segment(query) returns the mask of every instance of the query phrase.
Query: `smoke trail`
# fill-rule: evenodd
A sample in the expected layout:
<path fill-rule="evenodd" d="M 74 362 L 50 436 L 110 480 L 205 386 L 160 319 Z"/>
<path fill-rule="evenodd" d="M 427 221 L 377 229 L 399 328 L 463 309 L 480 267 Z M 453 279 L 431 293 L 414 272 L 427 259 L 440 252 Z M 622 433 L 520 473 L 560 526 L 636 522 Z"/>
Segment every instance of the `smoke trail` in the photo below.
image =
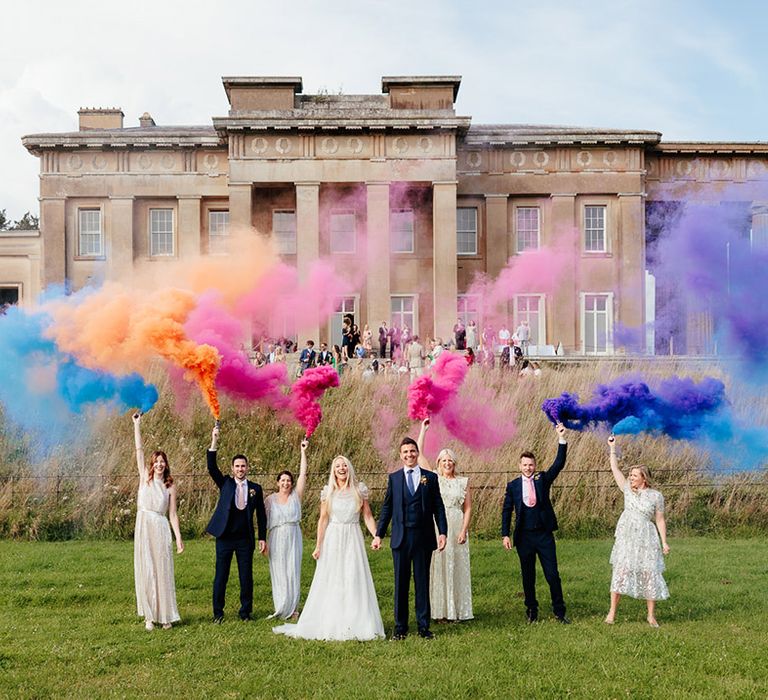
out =
<path fill-rule="evenodd" d="M 306 437 L 310 437 L 318 427 L 322 417 L 322 412 L 319 400 L 327 389 L 339 385 L 339 376 L 335 369 L 329 366 L 322 366 L 314 368 L 307 369 L 301 377 L 292 385 L 289 397 L 289 404 L 294 416 L 305 429 Z"/>
<path fill-rule="evenodd" d="M 442 352 L 430 373 L 414 380 L 408 388 L 408 405 L 409 417 L 415 421 L 429 417 L 432 427 L 428 434 L 426 448 L 431 451 L 436 445 L 436 440 L 445 440 L 449 435 L 475 450 L 486 450 L 496 448 L 507 442 L 515 435 L 516 427 L 510 416 L 497 409 L 494 393 L 489 390 L 474 388 L 469 392 L 465 386 L 459 394 L 469 370 L 465 357 L 458 353 Z"/>
<path fill-rule="evenodd" d="M 118 410 L 132 409 L 149 410 L 157 400 L 157 389 L 152 385 L 148 385 L 136 374 L 122 377 L 80 366 L 69 356 L 60 352 L 53 341 L 44 336 L 52 320 L 44 313 L 28 313 L 17 307 L 12 307 L 0 319 L 0 399 L 10 420 L 35 437 L 35 448 L 44 454 L 71 437 L 77 429 L 76 417 L 92 405 L 107 404 Z"/>
<path fill-rule="evenodd" d="M 655 393 L 647 384 L 636 377 L 620 377 L 609 384 L 596 386 L 591 402 L 580 404 L 576 394 L 563 393 L 559 398 L 546 399 L 541 408 L 553 423 L 560 421 L 568 428 L 578 431 L 603 427 L 618 433 L 633 433 L 646 432 L 666 435 L 674 439 L 696 439 L 703 434 L 710 418 L 721 414 L 728 405 L 723 382 L 708 376 L 697 383 L 690 378 L 671 377 L 662 381 Z"/>
<path fill-rule="evenodd" d="M 219 389 L 233 398 L 249 401 L 260 401 L 275 409 L 286 408 L 287 398 L 283 390 L 289 386 L 286 363 L 273 363 L 260 368 L 252 366 L 246 354 L 239 349 L 244 333 L 243 324 L 228 312 L 220 303 L 217 294 L 207 293 L 199 299 L 197 307 L 191 312 L 185 325 L 185 330 L 191 339 L 200 344 L 211 346 L 218 351 L 221 361 L 215 383 Z"/>
<path fill-rule="evenodd" d="M 108 284 L 98 290 L 74 295 L 66 299 L 50 303 L 47 308 L 53 320 L 47 332 L 62 350 L 74 356 L 82 366 L 116 372 L 145 371 L 154 357 L 160 356 L 182 369 L 184 378 L 197 384 L 214 417 L 219 418 L 220 411 L 215 384 L 220 358 L 216 349 L 208 345 L 199 345 L 186 336 L 183 325 L 197 301 L 191 293 L 176 289 L 163 289 L 145 296 L 130 293 L 118 284 Z"/>
<path fill-rule="evenodd" d="M 463 355 L 446 351 L 441 353 L 434 365 L 428 373 L 415 379 L 408 388 L 408 409 L 409 417 L 414 420 L 423 420 L 428 417 L 432 418 L 440 413 L 451 398 L 456 395 L 467 374 L 469 368 Z"/>

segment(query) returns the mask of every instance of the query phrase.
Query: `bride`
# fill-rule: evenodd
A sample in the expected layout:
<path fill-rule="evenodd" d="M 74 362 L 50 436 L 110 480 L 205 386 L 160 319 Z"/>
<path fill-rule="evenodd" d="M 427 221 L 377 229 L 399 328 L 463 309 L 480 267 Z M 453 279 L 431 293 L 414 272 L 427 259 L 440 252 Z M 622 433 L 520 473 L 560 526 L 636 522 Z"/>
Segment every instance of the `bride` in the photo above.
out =
<path fill-rule="evenodd" d="M 274 632 L 298 638 L 325 640 L 369 640 L 384 637 L 384 630 L 359 521 L 360 511 L 370 534 L 375 535 L 376 525 L 368 501 L 368 487 L 356 479 L 353 466 L 345 456 L 337 456 L 332 463 L 328 484 L 321 490 L 321 508 L 317 534 L 317 544 L 312 556 L 318 563 L 306 602 L 297 624 L 287 624 L 273 628 Z"/>

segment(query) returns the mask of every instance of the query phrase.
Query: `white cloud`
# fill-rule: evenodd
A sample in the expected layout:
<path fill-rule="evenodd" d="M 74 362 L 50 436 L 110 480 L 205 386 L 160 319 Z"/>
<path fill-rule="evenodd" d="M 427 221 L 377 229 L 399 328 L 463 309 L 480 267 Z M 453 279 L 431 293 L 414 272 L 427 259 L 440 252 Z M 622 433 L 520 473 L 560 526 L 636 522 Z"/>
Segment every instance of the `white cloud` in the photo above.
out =
<path fill-rule="evenodd" d="M 760 88 L 760 47 L 741 37 L 748 25 L 725 21 L 695 2 L 665 3 L 660 0 L 625 0 L 612 3 L 559 1 L 474 3 L 467 0 L 357 0 L 285 0 L 280 3 L 231 0 L 216 7 L 202 0 L 136 0 L 129 5 L 91 0 L 70 0 L 66 3 L 27 0 L 4 9 L 3 59 L 0 63 L 0 203 L 14 218 L 37 206 L 37 163 L 20 144 L 22 134 L 76 129 L 76 110 L 82 106 L 118 106 L 124 109 L 127 125 L 135 125 L 140 114 L 148 110 L 160 124 L 209 124 L 211 117 L 226 114 L 227 103 L 220 79 L 222 75 L 302 75 L 306 92 L 343 89 L 347 93 L 379 93 L 382 74 L 460 74 L 464 76 L 457 109 L 479 123 L 534 123 L 655 129 L 674 139 L 755 138 L 761 127 L 743 110 L 725 120 L 722 109 L 722 90 L 742 90 L 743 102 L 758 112 L 768 106 Z"/>

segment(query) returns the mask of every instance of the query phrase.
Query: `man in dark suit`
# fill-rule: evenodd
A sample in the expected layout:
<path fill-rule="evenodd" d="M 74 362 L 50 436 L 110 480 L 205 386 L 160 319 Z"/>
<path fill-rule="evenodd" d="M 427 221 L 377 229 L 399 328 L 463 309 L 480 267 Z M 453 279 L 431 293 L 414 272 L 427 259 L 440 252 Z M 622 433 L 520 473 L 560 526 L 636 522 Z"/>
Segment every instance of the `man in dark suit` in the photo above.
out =
<path fill-rule="evenodd" d="M 567 448 L 565 437 L 565 427 L 559 422 L 555 427 L 558 437 L 558 452 L 553 464 L 546 472 L 537 472 L 535 456 L 530 452 L 523 452 L 520 459 L 521 476 L 508 483 L 502 513 L 502 531 L 503 545 L 507 551 L 516 547 L 520 561 L 528 622 L 533 624 L 538 618 L 538 603 L 536 597 L 536 558 L 537 554 L 550 589 L 553 611 L 559 622 L 568 624 L 557 562 L 555 541 L 553 533 L 559 526 L 550 499 L 550 490 L 553 482 L 565 465 Z M 512 541 L 510 537 L 511 515 L 515 511 L 515 523 Z"/>
<path fill-rule="evenodd" d="M 326 343 L 321 343 L 320 347 L 320 351 L 317 357 L 317 366 L 331 365 L 332 356 L 330 351 L 328 351 Z"/>
<path fill-rule="evenodd" d="M 219 624 L 223 621 L 226 588 L 233 555 L 236 555 L 240 585 L 240 605 L 239 615 L 241 620 L 250 620 L 253 606 L 253 558 L 256 542 L 252 517 L 256 514 L 258 530 L 258 545 L 260 553 L 266 554 L 266 531 L 267 521 L 262 490 L 259 484 L 247 480 L 248 460 L 244 455 L 236 455 L 232 461 L 232 476 L 224 476 L 217 466 L 217 446 L 220 430 L 217 424 L 213 429 L 211 446 L 207 453 L 207 466 L 209 474 L 220 490 L 217 506 L 207 528 L 207 532 L 216 538 L 216 565 L 213 589 L 213 621 Z"/>
<path fill-rule="evenodd" d="M 378 330 L 379 346 L 379 357 L 383 359 L 386 355 L 387 344 L 390 332 L 385 321 L 382 321 L 381 325 Z"/>
<path fill-rule="evenodd" d="M 309 368 L 315 366 L 316 356 L 316 352 L 314 349 L 314 341 L 310 340 L 307 340 L 306 346 L 302 351 L 299 358 L 300 366 L 300 374 L 302 375 Z"/>
<path fill-rule="evenodd" d="M 445 548 L 447 533 L 447 520 L 436 474 L 430 471 L 422 471 L 418 464 L 419 451 L 416 441 L 407 437 L 401 441 L 400 457 L 404 467 L 389 475 L 387 489 L 372 547 L 375 551 L 381 548 L 381 538 L 385 536 L 388 525 L 392 521 L 391 547 L 393 556 L 395 587 L 394 602 L 395 624 L 393 639 L 398 640 L 404 639 L 408 632 L 408 603 L 411 574 L 412 569 L 415 588 L 415 605 L 419 636 L 430 640 L 434 636 L 429 629 L 431 615 L 429 596 L 429 577 L 432 554 L 435 549 L 441 551 Z M 439 536 L 434 535 L 436 524 Z"/>

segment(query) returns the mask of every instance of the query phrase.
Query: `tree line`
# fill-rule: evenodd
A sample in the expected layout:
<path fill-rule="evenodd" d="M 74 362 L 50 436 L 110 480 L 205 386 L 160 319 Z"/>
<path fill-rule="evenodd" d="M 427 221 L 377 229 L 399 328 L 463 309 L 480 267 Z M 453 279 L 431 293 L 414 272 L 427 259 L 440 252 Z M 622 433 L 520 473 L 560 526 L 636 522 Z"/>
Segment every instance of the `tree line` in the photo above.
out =
<path fill-rule="evenodd" d="M 19 219 L 15 221 L 8 217 L 5 209 L 0 209 L 0 231 L 23 230 L 35 230 L 39 229 L 39 217 L 32 214 L 28 211 Z"/>

